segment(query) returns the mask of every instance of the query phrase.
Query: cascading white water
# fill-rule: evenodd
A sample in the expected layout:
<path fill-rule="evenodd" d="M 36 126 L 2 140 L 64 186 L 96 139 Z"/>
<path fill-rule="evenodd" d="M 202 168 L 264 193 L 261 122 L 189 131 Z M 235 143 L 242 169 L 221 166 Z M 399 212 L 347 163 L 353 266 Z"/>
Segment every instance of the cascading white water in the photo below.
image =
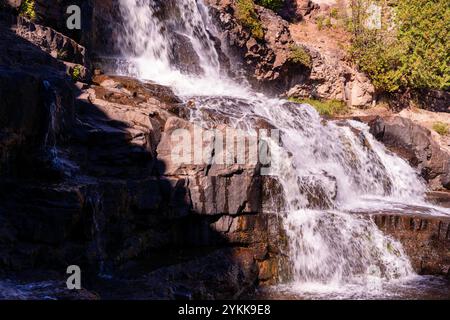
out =
<path fill-rule="evenodd" d="M 401 210 L 412 204 L 431 214 L 439 212 L 450 213 L 444 209 L 438 209 L 425 203 L 424 196 L 426 190 L 416 173 L 406 162 L 391 154 L 371 136 L 367 126 L 353 121 L 323 121 L 311 106 L 294 104 L 281 99 L 271 99 L 254 91 L 247 85 L 233 81 L 221 69 L 218 53 L 211 35 L 217 33 L 201 0 L 177 0 L 172 5 L 173 17 L 158 18 L 158 2 L 154 0 L 120 0 L 120 9 L 125 22 L 122 39 L 124 55 L 131 65 L 118 71 L 170 86 L 182 97 L 195 100 L 195 106 L 201 110 L 208 109 L 226 115 L 233 125 L 243 128 L 251 128 L 254 118 L 261 118 L 282 131 L 282 147 L 272 146 L 280 161 L 274 174 L 278 176 L 284 190 L 286 203 L 285 228 L 290 240 L 290 250 L 294 279 L 294 287 L 299 290 L 336 290 L 351 285 L 365 290 L 376 283 L 410 278 L 414 274 L 409 261 L 398 242 L 382 234 L 371 220 L 363 214 L 378 210 Z M 170 48 L 173 44 L 169 32 L 174 29 L 188 37 L 201 63 L 203 74 L 186 74 L 171 62 Z M 201 121 L 202 112 L 193 113 L 193 121 Z"/>
<path fill-rule="evenodd" d="M 210 34 L 215 32 L 209 17 L 207 9 L 203 3 L 195 0 L 185 0 L 167 1 L 167 6 L 171 7 L 173 17 L 166 17 L 163 22 L 155 16 L 161 4 L 154 0 L 120 0 L 120 11 L 125 22 L 124 32 L 119 39 L 122 50 L 129 63 L 123 65 L 118 69 L 118 73 L 133 75 L 145 79 L 153 80 L 160 84 L 171 86 L 180 96 L 207 95 L 243 96 L 246 91 L 237 85 L 221 72 L 218 53 L 211 38 Z M 183 72 L 172 63 L 171 50 L 172 42 L 171 33 L 176 32 L 188 38 L 198 57 L 203 75 L 187 74 Z"/>

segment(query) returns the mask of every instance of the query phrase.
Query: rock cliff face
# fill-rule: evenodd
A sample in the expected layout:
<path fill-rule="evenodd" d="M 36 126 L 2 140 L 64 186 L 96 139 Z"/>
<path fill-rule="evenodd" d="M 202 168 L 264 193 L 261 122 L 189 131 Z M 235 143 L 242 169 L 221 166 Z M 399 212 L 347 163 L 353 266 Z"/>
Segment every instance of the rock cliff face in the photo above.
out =
<path fill-rule="evenodd" d="M 264 32 L 264 37 L 260 39 L 256 38 L 245 24 L 237 18 L 238 3 L 233 0 L 208 0 L 217 20 L 222 33 L 221 37 L 229 47 L 236 49 L 235 56 L 243 57 L 243 66 L 249 71 L 251 84 L 288 97 L 301 98 L 311 98 L 344 101 L 353 106 L 369 106 L 374 100 L 375 90 L 366 76 L 353 68 L 333 54 L 320 50 L 306 43 L 296 42 L 292 38 L 288 22 L 268 9 L 255 5 L 255 12 Z M 296 60 L 296 50 L 301 50 L 308 56 L 307 61 L 302 63 Z M 306 10 L 301 3 L 298 10 Z"/>
<path fill-rule="evenodd" d="M 322 52 L 313 46 L 309 45 L 305 46 L 312 58 L 312 65 L 310 74 L 303 82 L 296 84 L 285 93 L 286 96 L 296 98 L 310 98 L 326 100 L 335 100 L 344 101 L 349 105 L 359 107 L 365 107 L 369 106 L 373 103 L 375 95 L 375 89 L 368 78 L 363 73 L 359 72 L 350 66 L 336 55 L 326 52 Z"/>
<path fill-rule="evenodd" d="M 263 283 L 273 283 L 278 277 L 278 265 L 284 245 L 280 221 L 278 216 L 281 194 L 274 193 L 276 182 L 269 177 L 260 177 L 258 165 L 245 167 L 237 166 L 204 165 L 180 166 L 171 162 L 170 154 L 172 147 L 171 132 L 178 128 L 194 129 L 182 111 L 187 109 L 169 88 L 129 78 L 98 75 L 88 84 L 73 81 L 69 75 L 71 66 L 84 61 L 85 49 L 56 31 L 21 19 L 12 31 L 6 23 L 1 23 L 0 93 L 1 105 L 0 156 L 1 188 L 0 205 L 0 269 L 5 272 L 44 268 L 64 270 L 68 265 L 78 264 L 87 272 L 110 274 L 139 282 L 145 290 L 135 292 L 136 297 L 175 298 L 181 295 L 199 298 L 236 298 Z M 204 141 L 211 153 L 216 153 L 212 141 Z M 70 52 L 64 59 L 56 53 L 63 49 Z M 136 271 L 142 264 L 151 264 L 144 272 Z M 197 286 L 189 286 L 189 279 L 195 279 Z"/>
<path fill-rule="evenodd" d="M 237 17 L 237 2 L 233 0 L 207 0 L 222 32 L 221 38 L 226 42 L 226 45 L 235 50 L 234 54 L 239 60 L 243 57 L 243 67 L 247 69 L 250 75 L 249 79 L 256 86 L 262 86 L 266 89 L 270 89 L 275 92 L 282 92 L 287 88 L 300 81 L 308 74 L 308 65 L 297 63 L 292 59 L 294 43 L 290 34 L 288 22 L 275 14 L 271 10 L 255 5 L 255 13 L 263 29 L 264 34 L 262 38 L 258 38 L 253 35 L 250 29 L 243 24 Z"/>

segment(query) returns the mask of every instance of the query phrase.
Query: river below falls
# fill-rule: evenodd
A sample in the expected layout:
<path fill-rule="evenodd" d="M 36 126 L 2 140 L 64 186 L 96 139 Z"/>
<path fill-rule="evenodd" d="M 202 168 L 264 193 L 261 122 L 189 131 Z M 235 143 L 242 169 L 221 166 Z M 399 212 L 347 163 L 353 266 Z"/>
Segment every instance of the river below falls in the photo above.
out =
<path fill-rule="evenodd" d="M 346 285 L 341 286 L 317 284 L 297 284 L 281 285 L 259 288 L 253 293 L 242 298 L 252 300 L 358 300 L 362 299 L 375 300 L 450 300 L 450 281 L 442 277 L 432 276 L 416 276 L 408 280 L 397 283 L 393 282 L 379 283 L 376 279 L 373 284 L 368 286 Z M 146 288 L 134 281 L 127 286 L 127 281 L 111 280 L 106 283 L 103 279 L 91 289 L 86 291 L 95 292 L 95 295 L 71 292 L 66 289 L 64 281 L 48 280 L 49 281 L 28 282 L 10 279 L 0 280 L 0 300 L 51 300 L 84 299 L 98 298 L 108 300 L 124 300 L 128 299 L 130 291 L 133 291 L 133 296 L 145 298 Z"/>
<path fill-rule="evenodd" d="M 381 282 L 376 278 L 372 284 L 363 286 L 359 286 L 355 284 L 338 286 L 339 285 L 313 283 L 309 284 L 299 284 L 281 285 L 260 289 L 254 294 L 253 299 L 286 300 L 386 300 L 450 300 L 450 281 L 442 277 L 432 276 L 415 276 L 410 279 L 397 282 L 393 281 L 387 282 Z"/>

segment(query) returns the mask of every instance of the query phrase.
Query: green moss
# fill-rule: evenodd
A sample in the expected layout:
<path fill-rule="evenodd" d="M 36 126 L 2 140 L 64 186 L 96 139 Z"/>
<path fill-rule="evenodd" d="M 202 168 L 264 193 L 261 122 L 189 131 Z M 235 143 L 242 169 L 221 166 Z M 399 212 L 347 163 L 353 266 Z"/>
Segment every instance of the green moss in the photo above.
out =
<path fill-rule="evenodd" d="M 264 38 L 264 32 L 262 24 L 256 12 L 255 7 L 253 0 L 237 0 L 236 16 L 239 22 L 241 23 L 251 31 L 253 37 L 260 40 Z"/>
<path fill-rule="evenodd" d="M 348 107 L 344 102 L 336 100 L 325 100 L 307 99 L 289 98 L 289 101 L 302 104 L 308 104 L 314 107 L 321 115 L 331 117 L 348 113 Z"/>
<path fill-rule="evenodd" d="M 20 12 L 20 15 L 24 16 L 30 19 L 31 20 L 35 20 L 36 18 L 35 4 L 34 0 L 24 0 L 21 5 L 19 12 Z"/>
<path fill-rule="evenodd" d="M 312 61 L 311 57 L 302 46 L 294 45 L 290 47 L 291 53 L 289 59 L 292 62 L 297 64 L 301 64 L 309 68 L 312 66 Z"/>
<path fill-rule="evenodd" d="M 435 122 L 432 127 L 434 131 L 435 131 L 439 134 L 443 136 L 449 134 L 449 125 L 445 123 L 441 122 Z"/>

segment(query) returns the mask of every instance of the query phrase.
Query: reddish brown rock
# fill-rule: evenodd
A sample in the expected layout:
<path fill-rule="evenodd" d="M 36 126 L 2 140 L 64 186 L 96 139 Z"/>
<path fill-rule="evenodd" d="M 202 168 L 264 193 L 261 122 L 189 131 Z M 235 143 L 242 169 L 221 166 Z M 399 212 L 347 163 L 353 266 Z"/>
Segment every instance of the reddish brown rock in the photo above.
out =
<path fill-rule="evenodd" d="M 288 22 L 284 20 L 272 11 L 261 6 L 255 5 L 255 9 L 258 19 L 261 23 L 264 33 L 264 37 L 260 39 L 256 38 L 247 27 L 244 26 L 236 17 L 237 4 L 235 0 L 209 0 L 208 2 L 213 12 L 223 31 L 222 37 L 236 52 L 237 56 L 243 57 L 243 67 L 249 71 L 250 81 L 257 86 L 262 86 L 266 89 L 281 93 L 292 86 L 306 76 L 308 72 L 308 66 L 303 64 L 292 61 L 292 50 L 294 43 L 290 34 Z"/>
<path fill-rule="evenodd" d="M 393 215 L 383 214 L 373 216 L 375 222 L 379 227 L 383 231 L 397 239 L 401 242 L 416 271 L 421 274 L 437 274 L 450 276 L 450 218 L 446 217 L 435 217 L 415 215 Z"/>

